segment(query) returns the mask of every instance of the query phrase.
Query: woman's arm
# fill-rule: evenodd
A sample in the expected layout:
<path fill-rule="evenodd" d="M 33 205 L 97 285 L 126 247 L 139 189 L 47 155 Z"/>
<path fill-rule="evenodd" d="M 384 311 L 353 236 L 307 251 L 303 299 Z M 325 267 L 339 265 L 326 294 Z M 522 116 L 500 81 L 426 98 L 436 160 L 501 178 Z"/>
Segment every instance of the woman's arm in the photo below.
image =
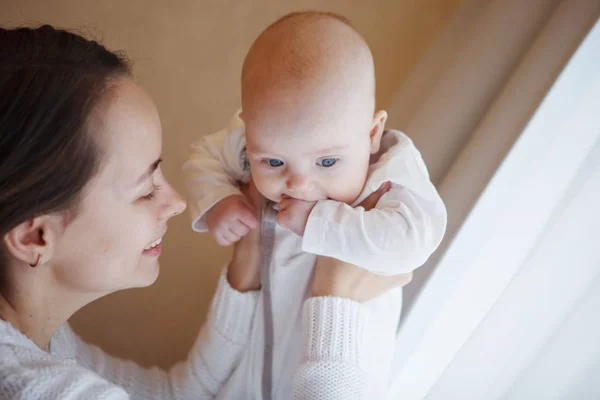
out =
<path fill-rule="evenodd" d="M 107 380 L 125 389 L 132 399 L 213 399 L 239 361 L 242 351 L 247 343 L 258 296 L 257 292 L 249 291 L 242 293 L 234 289 L 228 284 L 225 271 L 220 279 L 207 319 L 186 361 L 176 364 L 168 372 L 155 367 L 147 369 L 141 367 L 132 361 L 127 361 L 108 355 L 96 346 L 85 343 L 70 328 L 65 327 L 55 339 L 52 345 L 58 354 L 73 355 L 79 365 L 95 372 Z M 244 268 L 243 264 L 233 261 L 226 271 Z"/>

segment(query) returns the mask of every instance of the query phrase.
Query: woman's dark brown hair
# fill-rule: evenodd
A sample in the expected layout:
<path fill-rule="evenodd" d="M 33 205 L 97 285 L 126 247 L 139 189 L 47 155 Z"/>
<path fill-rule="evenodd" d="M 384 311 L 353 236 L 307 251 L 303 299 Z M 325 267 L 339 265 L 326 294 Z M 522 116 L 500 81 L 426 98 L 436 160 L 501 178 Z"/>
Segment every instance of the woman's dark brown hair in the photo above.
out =
<path fill-rule="evenodd" d="M 92 111 L 102 98 L 109 81 L 113 78 L 130 75 L 130 66 L 122 56 L 108 50 L 96 41 L 88 40 L 79 35 L 46 25 L 38 28 L 0 29 L 0 238 L 18 225 L 36 216 L 52 213 L 73 210 L 76 206 L 86 185 L 96 173 L 100 163 L 101 149 L 93 137 L 88 121 Z M 0 259 L 0 273 L 4 263 Z"/>

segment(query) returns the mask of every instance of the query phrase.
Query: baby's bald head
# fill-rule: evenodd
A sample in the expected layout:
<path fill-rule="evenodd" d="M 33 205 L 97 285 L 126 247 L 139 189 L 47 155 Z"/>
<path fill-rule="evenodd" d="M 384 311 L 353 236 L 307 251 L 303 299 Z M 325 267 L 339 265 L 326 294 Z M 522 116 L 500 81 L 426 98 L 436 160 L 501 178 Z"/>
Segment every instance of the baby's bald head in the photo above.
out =
<path fill-rule="evenodd" d="M 316 12 L 300 12 L 286 15 L 267 28 L 255 41 L 245 59 L 242 74 L 242 106 L 245 111 L 251 112 L 254 107 L 263 108 L 277 104 L 279 109 L 274 112 L 284 112 L 294 110 L 300 114 L 319 112 L 318 114 L 328 113 L 336 109 L 357 107 L 356 100 L 360 99 L 362 109 L 368 109 L 372 119 L 375 105 L 375 79 L 373 59 L 367 44 L 345 18 L 330 13 Z"/>
<path fill-rule="evenodd" d="M 276 203 L 285 195 L 308 201 L 327 199 L 351 203 L 358 197 L 365 184 L 371 154 L 378 151 L 387 114 L 382 111 L 375 114 L 375 83 L 373 58 L 365 41 L 344 18 L 333 14 L 316 12 L 303 12 L 286 15 L 266 29 L 253 44 L 245 60 L 242 75 L 242 117 L 245 122 L 246 149 L 254 182 L 261 193 Z"/>

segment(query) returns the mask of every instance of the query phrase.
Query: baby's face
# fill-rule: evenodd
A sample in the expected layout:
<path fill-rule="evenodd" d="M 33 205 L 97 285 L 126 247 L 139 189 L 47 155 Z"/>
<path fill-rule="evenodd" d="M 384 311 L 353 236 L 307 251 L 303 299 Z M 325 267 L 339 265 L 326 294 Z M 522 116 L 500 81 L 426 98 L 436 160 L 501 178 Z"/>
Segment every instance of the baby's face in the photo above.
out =
<path fill-rule="evenodd" d="M 255 110 L 249 113 L 244 110 L 244 118 L 246 126 L 247 153 L 250 163 L 252 176 L 258 190 L 271 201 L 278 202 L 287 197 L 308 201 L 330 199 L 351 204 L 360 194 L 364 186 L 368 170 L 371 146 L 370 136 L 373 114 L 367 109 L 365 113 L 330 113 L 325 117 L 296 113 L 292 116 L 274 112 L 262 112 Z"/>

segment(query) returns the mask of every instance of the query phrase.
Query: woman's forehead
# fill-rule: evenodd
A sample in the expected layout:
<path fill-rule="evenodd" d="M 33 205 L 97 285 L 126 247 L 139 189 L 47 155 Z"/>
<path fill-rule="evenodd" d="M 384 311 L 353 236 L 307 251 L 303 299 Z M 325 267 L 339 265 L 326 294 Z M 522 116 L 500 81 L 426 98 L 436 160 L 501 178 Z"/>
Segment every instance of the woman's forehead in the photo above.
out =
<path fill-rule="evenodd" d="M 102 111 L 102 122 L 98 133 L 104 149 L 104 160 L 107 168 L 116 174 L 115 178 L 120 185 L 133 185 L 139 175 L 141 176 L 160 156 L 162 148 L 162 137 L 160 120 L 154 102 L 139 86 L 129 79 L 120 79 L 110 91 Z"/>

